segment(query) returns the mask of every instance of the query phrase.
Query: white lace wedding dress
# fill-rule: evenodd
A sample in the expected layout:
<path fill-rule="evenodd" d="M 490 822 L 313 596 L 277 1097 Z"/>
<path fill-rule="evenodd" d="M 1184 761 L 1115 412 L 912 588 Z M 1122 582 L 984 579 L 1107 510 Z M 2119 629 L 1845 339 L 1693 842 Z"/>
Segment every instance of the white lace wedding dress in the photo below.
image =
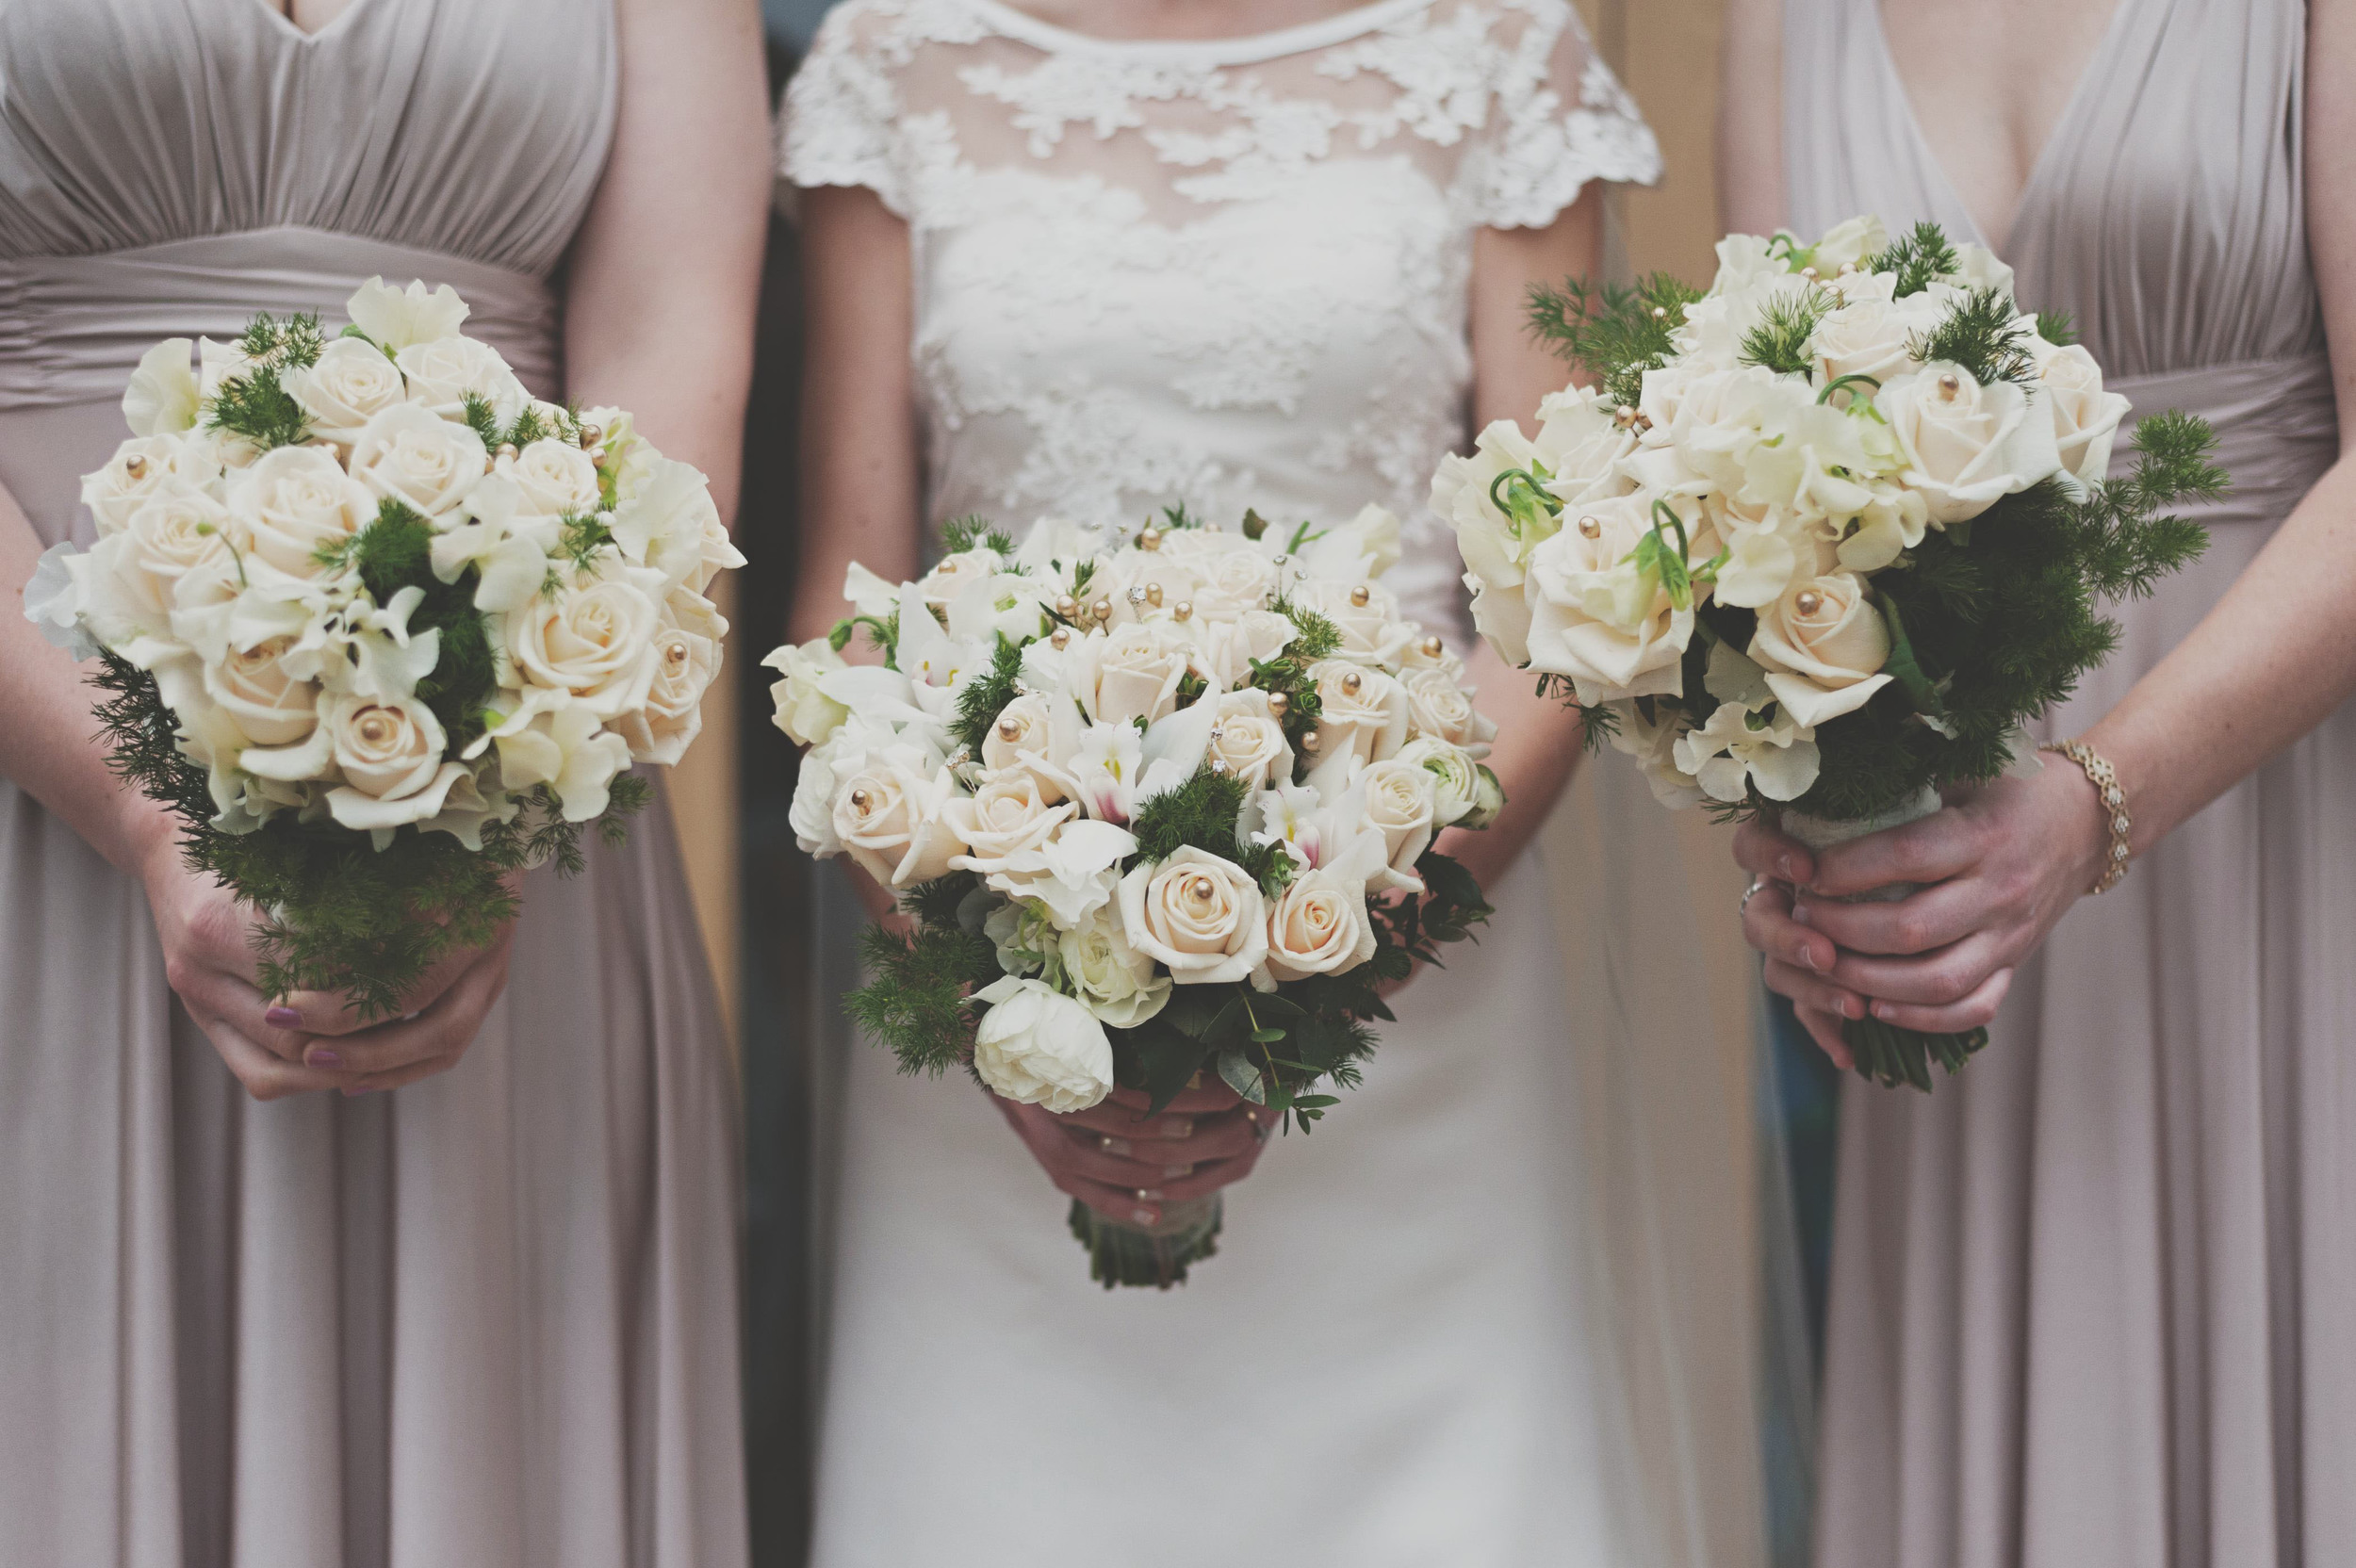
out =
<path fill-rule="evenodd" d="M 879 1048 L 849 1062 L 814 1560 L 823 1568 L 1153 1568 L 1269 1562 L 1295 1568 L 1518 1568 L 1638 1561 L 1614 1522 L 1619 1392 L 1597 1312 L 1589 1195 L 1569 1139 L 1581 1021 L 1566 1016 L 1545 873 L 1529 857 L 1497 889 L 1489 934 L 1406 991 L 1366 1080 L 1309 1139 L 1290 1137 L 1230 1195 L 1220 1250 L 1174 1293 L 1101 1293 L 1063 1224 L 1064 1204 L 991 1107 L 963 1084 L 901 1079 Z M 1653 179 L 1656 144 L 1562 0 L 1387 0 L 1285 32 L 1215 42 L 1108 42 L 1056 29 L 994 0 L 851 0 L 832 13 L 790 95 L 783 165 L 795 184 L 868 186 L 911 225 L 928 517 L 1138 519 L 1174 501 L 1232 527 L 1249 505 L 1276 519 L 1339 519 L 1379 501 L 1407 522 L 1407 557 L 1389 579 L 1413 614 L 1469 645 L 1453 541 L 1426 510 L 1431 472 L 1466 435 L 1468 285 L 1476 230 L 1549 223 L 1591 179 Z"/>

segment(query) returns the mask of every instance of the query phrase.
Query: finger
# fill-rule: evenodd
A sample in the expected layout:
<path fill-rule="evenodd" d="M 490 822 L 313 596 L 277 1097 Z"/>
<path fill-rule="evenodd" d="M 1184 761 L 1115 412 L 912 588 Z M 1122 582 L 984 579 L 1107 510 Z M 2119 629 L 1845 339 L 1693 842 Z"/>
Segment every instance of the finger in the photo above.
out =
<path fill-rule="evenodd" d="M 273 1004 L 266 1016 L 271 1025 L 319 1036 L 351 1037 L 384 1026 L 389 1021 L 383 1016 L 365 1017 L 341 991 L 298 990 Z M 504 951 L 508 939 L 504 934 L 488 946 L 459 949 L 442 955 L 417 982 L 405 989 L 391 1022 L 417 1018 L 434 1005 L 465 975 L 493 951 Z"/>
<path fill-rule="evenodd" d="M 1733 845 L 1737 864 L 1758 875 L 1774 877 L 1789 883 L 1805 884 L 1814 875 L 1814 858 L 1807 847 L 1762 820 L 1753 819 L 1739 825 Z"/>
<path fill-rule="evenodd" d="M 1930 1006 L 1877 1000 L 1873 1006 L 1873 1016 L 1896 1026 L 1927 1034 L 1962 1034 L 1987 1025 L 1993 1020 L 2011 985 L 2016 971 L 2008 967 L 1996 970 L 1962 1001 L 1945 1005 Z"/>
<path fill-rule="evenodd" d="M 268 1102 L 300 1093 L 341 1086 L 343 1076 L 286 1060 L 262 1048 L 233 1027 L 217 1019 L 199 1023 L 232 1073 L 254 1100 Z"/>
<path fill-rule="evenodd" d="M 1992 886 L 1985 877 L 1968 874 L 1933 884 L 1899 901 L 1853 903 L 1801 894 L 1792 900 L 1791 921 L 1823 934 L 1842 949 L 1872 956 L 1915 956 L 1951 945 L 1990 923 L 1998 913 Z"/>
<path fill-rule="evenodd" d="M 1080 1143 L 1066 1135 L 1042 1152 L 1042 1162 L 1114 1185 L 1136 1188 L 1158 1188 L 1189 1183 L 1202 1173 L 1242 1160 L 1256 1159 L 1258 1144 L 1221 1158 L 1196 1160 L 1167 1164 L 1153 1163 L 1101 1152 L 1093 1143 Z M 1213 1190 L 1236 1177 L 1231 1176 L 1203 1190 Z"/>
<path fill-rule="evenodd" d="M 1199 1075 L 1188 1086 L 1179 1091 L 1163 1108 L 1166 1113 L 1203 1115 L 1230 1110 L 1242 1103 L 1241 1096 L 1221 1079 Z M 1144 1091 L 1117 1086 L 1109 1093 L 1108 1102 L 1128 1108 L 1141 1116 L 1152 1106 L 1152 1097 Z"/>
<path fill-rule="evenodd" d="M 1134 1189 L 1119 1187 L 1050 1168 L 1049 1174 L 1057 1189 L 1077 1200 L 1106 1217 L 1124 1224 L 1149 1226 L 1158 1223 L 1162 1217 L 1162 1204 L 1158 1200 L 1139 1200 Z"/>
<path fill-rule="evenodd" d="M 1261 1136 L 1259 1128 L 1236 1112 L 1194 1122 L 1189 1135 L 1179 1139 L 1147 1138 L 1098 1132 L 1093 1127 L 1074 1126 L 1074 1117 L 1049 1118 L 1063 1135 L 1104 1154 L 1128 1158 L 1148 1166 L 1164 1167 L 1231 1157 L 1257 1146 Z"/>
<path fill-rule="evenodd" d="M 301 1031 L 275 1027 L 270 1023 L 266 997 L 251 980 L 237 972 L 205 965 L 187 972 L 174 965 L 172 986 L 193 1019 L 217 1021 L 242 1040 L 286 1063 L 301 1064 L 313 1037 Z"/>
<path fill-rule="evenodd" d="M 1742 912 L 1744 939 L 1756 951 L 1802 970 L 1821 973 L 1831 971 L 1840 956 L 1833 939 L 1792 919 L 1793 893 L 1784 885 L 1769 882 L 1753 894 Z"/>
<path fill-rule="evenodd" d="M 1961 1003 L 1972 995 L 1995 971 L 2007 966 L 2010 956 L 2004 948 L 2004 934 L 1983 931 L 1942 949 L 1914 956 L 1874 956 L 1843 953 L 1827 976 L 1841 987 L 1879 1000 L 1940 1006 Z"/>
<path fill-rule="evenodd" d="M 1812 1008 L 1830 1016 L 1852 1020 L 1864 1018 L 1868 1004 L 1866 997 L 1780 960 L 1769 959 L 1762 973 L 1769 989 L 1791 999 L 1798 1008 Z"/>
<path fill-rule="evenodd" d="M 371 1093 L 390 1091 L 453 1069 L 463 1060 L 464 1052 L 454 1052 L 447 1054 L 423 1058 L 398 1070 L 367 1077 L 344 1086 L 342 1091 L 349 1098 Z"/>
<path fill-rule="evenodd" d="M 1804 883 L 1811 891 L 1827 896 L 1854 895 L 1896 883 L 1930 883 L 1961 874 L 1977 865 L 1985 849 L 1978 818 L 1951 807 L 1925 818 L 1830 847 L 1818 856 L 1814 875 Z"/>
<path fill-rule="evenodd" d="M 508 972 L 509 945 L 504 942 L 473 955 L 473 962 L 437 1000 L 412 1018 L 379 1024 L 358 1034 L 317 1039 L 303 1057 L 312 1066 L 339 1068 L 363 1079 L 362 1088 L 399 1086 L 384 1078 L 428 1060 L 448 1057 L 451 1066 L 470 1046 L 488 1009 L 503 988 Z"/>
<path fill-rule="evenodd" d="M 1808 1006 L 1795 1006 L 1795 1015 L 1836 1068 L 1844 1072 L 1854 1070 L 1854 1056 L 1845 1040 L 1841 1019 Z"/>
<path fill-rule="evenodd" d="M 1065 1114 L 1061 1120 L 1099 1133 L 1135 1139 L 1186 1140 L 1195 1135 L 1198 1118 L 1190 1113 L 1167 1112 L 1149 1117 L 1131 1107 L 1109 1100 L 1096 1106 Z"/>

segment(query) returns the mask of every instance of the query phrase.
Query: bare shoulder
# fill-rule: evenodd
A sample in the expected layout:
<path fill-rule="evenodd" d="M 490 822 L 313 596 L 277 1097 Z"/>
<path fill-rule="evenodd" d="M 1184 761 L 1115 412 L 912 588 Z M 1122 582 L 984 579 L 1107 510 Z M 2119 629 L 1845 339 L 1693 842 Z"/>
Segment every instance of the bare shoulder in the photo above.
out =
<path fill-rule="evenodd" d="M 1782 160 L 1782 56 L 1784 0 L 1724 0 L 1718 136 L 1719 197 L 1721 224 L 1731 232 L 1767 233 L 1784 224 L 1785 197 Z"/>

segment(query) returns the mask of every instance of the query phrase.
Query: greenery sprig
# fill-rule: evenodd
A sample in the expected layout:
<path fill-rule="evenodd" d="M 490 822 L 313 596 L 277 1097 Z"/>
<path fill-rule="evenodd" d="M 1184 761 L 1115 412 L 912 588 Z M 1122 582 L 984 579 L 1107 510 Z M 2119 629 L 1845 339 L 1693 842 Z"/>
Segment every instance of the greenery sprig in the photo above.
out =
<path fill-rule="evenodd" d="M 236 345 L 250 363 L 222 379 L 201 411 L 205 427 L 238 436 L 266 450 L 308 440 L 307 416 L 299 401 L 281 384 L 285 372 L 315 366 L 326 344 L 316 314 L 299 314 L 281 318 L 266 313 L 256 316 Z"/>
<path fill-rule="evenodd" d="M 1644 373 L 1665 363 L 1673 352 L 1672 335 L 1682 322 L 1686 306 L 1704 298 L 1704 292 L 1666 273 L 1656 271 L 1630 286 L 1572 279 L 1560 290 L 1534 285 L 1528 295 L 1528 319 L 1532 335 L 1567 361 L 1591 372 L 1606 397 L 1618 405 L 1633 408 L 1641 399 Z"/>

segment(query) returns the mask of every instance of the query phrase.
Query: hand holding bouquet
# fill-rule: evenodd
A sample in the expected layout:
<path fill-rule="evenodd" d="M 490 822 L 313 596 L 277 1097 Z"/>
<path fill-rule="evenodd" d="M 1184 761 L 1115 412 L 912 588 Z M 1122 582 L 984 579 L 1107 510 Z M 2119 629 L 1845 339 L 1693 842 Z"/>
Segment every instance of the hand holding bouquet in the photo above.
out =
<path fill-rule="evenodd" d="M 576 867 L 582 826 L 614 837 L 649 793 L 632 762 L 675 762 L 698 732 L 700 697 L 718 671 L 726 625 L 703 593 L 718 569 L 740 564 L 697 470 L 662 457 L 619 409 L 569 410 L 532 399 L 492 348 L 459 332 L 468 312 L 454 291 L 369 281 L 350 301 L 351 326 L 329 341 L 313 317 L 260 318 L 236 344 L 169 339 L 148 353 L 123 400 L 133 434 L 82 486 L 99 532 L 91 549 L 52 548 L 26 592 L 27 613 L 56 641 L 100 662 L 101 717 L 116 771 L 182 819 L 188 860 L 260 907 L 263 990 L 340 989 L 364 1019 L 398 1012 L 403 994 L 445 953 L 481 944 L 516 910 L 507 874 L 549 858 Z"/>
<path fill-rule="evenodd" d="M 2095 612 L 2097 596 L 2140 595 L 2203 548 L 2204 531 L 2164 509 L 2222 488 L 2206 424 L 2171 412 L 2140 422 L 2131 474 L 2105 478 L 2126 404 L 2060 318 L 2021 315 L 2004 265 L 1926 223 L 1893 242 L 1877 220 L 1857 219 L 1808 245 L 1790 236 L 1727 237 L 1707 294 L 1658 274 L 1631 289 L 1572 286 L 1533 299 L 1533 324 L 1595 382 L 1546 399 L 1535 440 L 1501 421 L 1434 476 L 1433 508 L 1457 530 L 1480 628 L 1504 656 L 1579 708 L 1589 737 L 1636 756 L 1658 797 L 1673 808 L 1705 804 L 1730 820 L 1779 812 L 1783 830 L 1819 848 L 1936 811 L 1940 790 L 2037 765 L 2022 727 L 2113 650 L 2119 629 Z M 1955 1071 L 1987 1037 L 1918 1035 L 1867 1017 L 1845 1027 L 1860 1073 L 1928 1090 L 1930 1061 Z"/>
<path fill-rule="evenodd" d="M 1109 541 L 1073 526 L 1042 522 L 1022 547 L 974 523 L 952 527 L 947 556 L 919 581 L 893 586 L 855 565 L 845 588 L 856 612 L 828 638 L 773 653 L 778 726 L 807 747 L 791 817 L 806 851 L 852 857 L 916 918 L 913 936 L 868 933 L 873 983 L 848 999 L 851 1013 L 913 1072 L 963 1065 L 999 1096 L 1065 1114 L 1096 1106 L 1117 1085 L 1145 1092 L 1158 1110 L 1201 1076 L 1215 1075 L 1278 1122 L 1306 1131 L 1335 1101 L 1319 1085 L 1352 1086 L 1388 1012 L 1377 991 L 1488 915 L 1472 878 L 1430 845 L 1440 827 L 1486 825 L 1502 804 L 1496 778 L 1480 761 L 1495 730 L 1472 709 L 1457 658 L 1398 612 L 1379 577 L 1397 558 L 1398 521 L 1371 507 L 1350 526 L 1272 531 L 1254 515 L 1234 535 L 1172 512 L 1165 524 Z M 1172 1207 L 1153 1229 L 1115 1224 L 1075 1201 L 1071 1221 L 1104 1283 L 1172 1283 L 1213 1250 L 1220 1215 L 1217 1197 Z M 841 652 L 861 631 L 884 652 L 881 665 L 846 665 Z"/>

